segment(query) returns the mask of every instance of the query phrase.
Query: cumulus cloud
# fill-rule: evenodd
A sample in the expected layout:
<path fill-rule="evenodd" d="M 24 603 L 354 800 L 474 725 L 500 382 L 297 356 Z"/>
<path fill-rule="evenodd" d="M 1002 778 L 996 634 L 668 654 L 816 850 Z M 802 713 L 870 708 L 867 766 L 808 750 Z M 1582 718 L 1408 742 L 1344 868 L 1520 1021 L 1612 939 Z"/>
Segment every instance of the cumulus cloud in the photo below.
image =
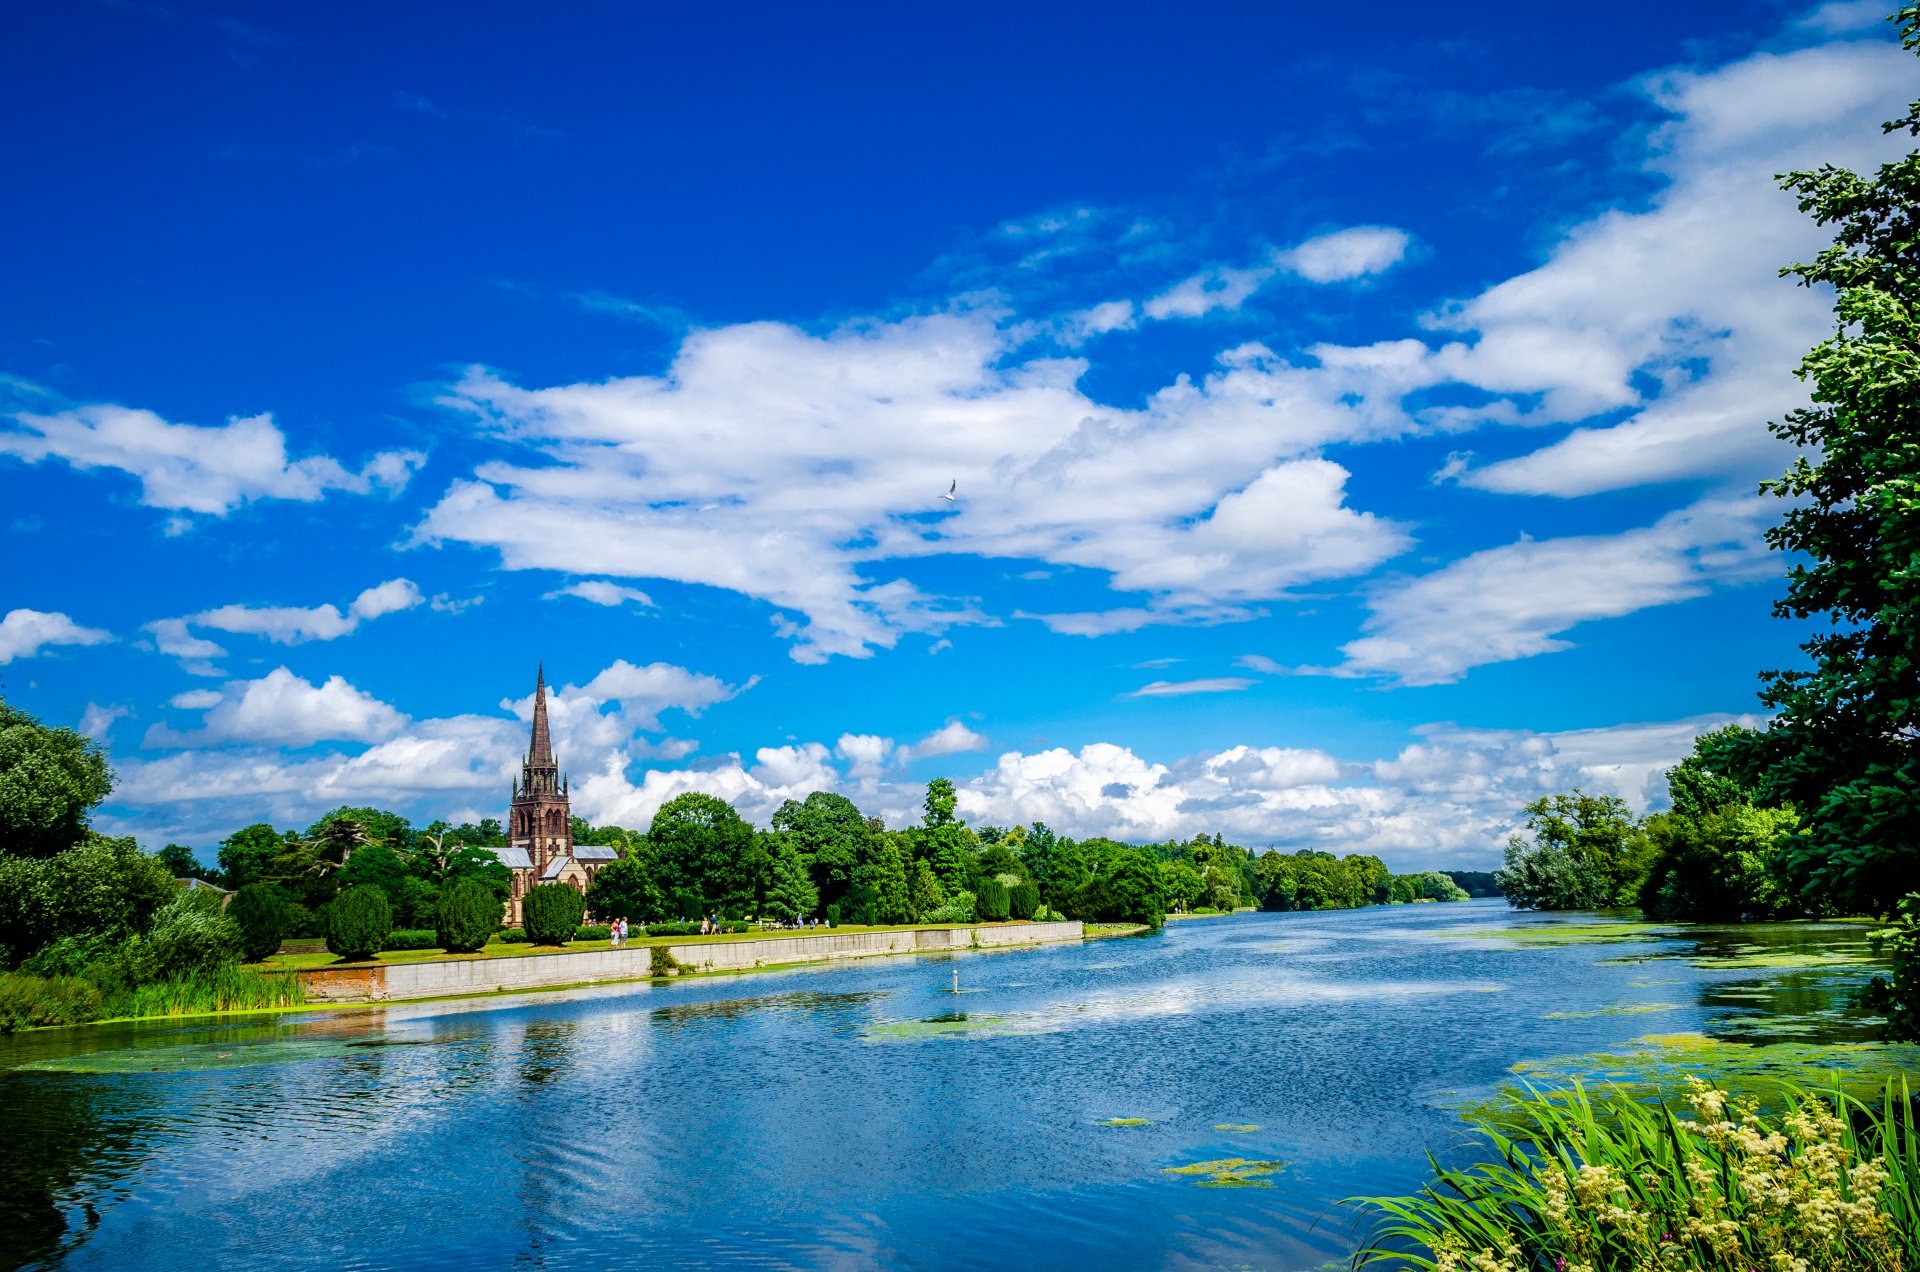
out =
<path fill-rule="evenodd" d="M 425 600 L 416 585 L 406 578 L 392 578 L 373 586 L 349 601 L 345 614 L 337 605 L 226 605 L 180 619 L 167 619 L 149 626 L 161 640 L 161 653 L 174 653 L 179 657 L 217 657 L 226 652 L 211 642 L 185 634 L 188 623 L 242 636 L 262 636 L 282 646 L 297 646 L 308 640 L 337 640 L 359 630 L 359 624 L 415 607 Z"/>
<path fill-rule="evenodd" d="M 222 517 L 245 503 L 275 498 L 313 503 L 331 492 L 399 491 L 425 458 L 415 451 L 378 452 L 356 472 L 324 454 L 290 460 L 285 437 L 269 414 L 231 418 L 222 426 L 171 423 L 151 411 L 108 404 L 84 404 L 46 413 L 19 410 L 5 417 L 12 427 L 0 427 L 0 451 L 34 464 L 55 458 L 79 470 L 111 469 L 127 473 L 139 481 L 143 505 Z"/>
<path fill-rule="evenodd" d="M 1383 226 L 1355 226 L 1317 236 L 1280 255 L 1277 263 L 1308 280 L 1317 283 L 1348 281 L 1384 272 L 1403 260 L 1412 238 L 1402 229 Z"/>
<path fill-rule="evenodd" d="M 80 625 L 64 613 L 17 608 L 0 618 L 0 666 L 19 658 L 33 657 L 49 646 L 102 644 L 114 640 L 110 632 Z"/>
<path fill-rule="evenodd" d="M 989 739 L 954 719 L 909 747 L 909 758 L 927 758 L 979 751 L 986 747 Z"/>
<path fill-rule="evenodd" d="M 151 634 L 156 648 L 164 655 L 182 660 L 183 669 L 194 675 L 217 676 L 222 672 L 209 660 L 226 656 L 226 650 L 215 642 L 192 634 L 185 618 L 155 620 L 144 627 Z"/>
<path fill-rule="evenodd" d="M 134 714 L 130 708 L 118 705 L 104 705 L 88 702 L 78 726 L 78 732 L 98 742 L 104 742 L 113 725 L 117 720 Z"/>
<path fill-rule="evenodd" d="M 1766 509 L 1759 499 L 1711 499 L 1662 518 L 1651 526 L 1621 534 L 1520 542 L 1468 555 L 1424 576 L 1384 588 L 1374 595 L 1361 637 L 1341 647 L 1346 659 L 1335 674 L 1391 677 L 1403 685 L 1451 683 L 1475 666 L 1569 649 L 1561 635 L 1578 624 L 1702 596 L 1714 585 L 1760 577 L 1776 568 L 1759 537 Z"/>
<path fill-rule="evenodd" d="M 151 748 L 240 744 L 298 748 L 324 741 L 380 741 L 399 732 L 407 717 L 336 675 L 319 684 L 310 683 L 282 666 L 261 679 L 230 682 L 221 692 L 197 691 L 175 697 L 174 705 L 204 709 L 200 728 L 181 733 L 159 724 L 149 730 L 144 743 Z"/>

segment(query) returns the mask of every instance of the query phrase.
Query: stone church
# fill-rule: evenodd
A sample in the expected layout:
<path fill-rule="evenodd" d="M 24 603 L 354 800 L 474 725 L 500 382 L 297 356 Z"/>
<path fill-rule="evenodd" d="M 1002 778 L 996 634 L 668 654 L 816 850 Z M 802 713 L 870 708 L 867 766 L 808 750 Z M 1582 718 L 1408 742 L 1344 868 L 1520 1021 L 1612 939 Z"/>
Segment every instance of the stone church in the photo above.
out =
<path fill-rule="evenodd" d="M 522 923 L 522 897 L 537 883 L 563 882 L 584 893 L 601 866 L 618 857 L 615 848 L 573 843 L 568 782 L 562 775 L 552 751 L 542 665 L 537 674 L 530 745 L 523 762 L 523 776 L 514 784 L 507 825 L 509 846 L 493 850 L 512 875 L 505 922 L 514 928 Z"/>

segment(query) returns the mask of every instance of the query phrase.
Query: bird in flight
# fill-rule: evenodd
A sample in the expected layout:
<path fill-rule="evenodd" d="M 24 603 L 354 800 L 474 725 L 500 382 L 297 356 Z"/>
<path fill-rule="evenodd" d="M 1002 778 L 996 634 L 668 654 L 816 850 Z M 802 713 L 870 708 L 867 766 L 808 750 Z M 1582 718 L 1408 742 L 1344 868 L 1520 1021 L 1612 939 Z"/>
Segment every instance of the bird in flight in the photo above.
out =
<path fill-rule="evenodd" d="M 956 502 L 957 478 L 951 482 L 949 491 L 941 497 L 947 501 L 952 502 Z"/>

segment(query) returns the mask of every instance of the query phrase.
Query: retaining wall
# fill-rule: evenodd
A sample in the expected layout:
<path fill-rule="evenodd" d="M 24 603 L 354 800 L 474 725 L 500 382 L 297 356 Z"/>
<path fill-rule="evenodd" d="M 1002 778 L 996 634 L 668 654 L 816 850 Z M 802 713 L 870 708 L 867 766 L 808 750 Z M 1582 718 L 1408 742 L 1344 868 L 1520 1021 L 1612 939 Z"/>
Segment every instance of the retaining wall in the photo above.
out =
<path fill-rule="evenodd" d="M 651 973 L 651 947 L 630 947 L 489 958 L 451 958 L 442 960 L 299 970 L 309 1002 L 396 1001 L 647 978 Z M 1082 939 L 1082 923 L 1074 921 L 842 934 L 830 933 L 668 945 L 676 961 L 695 971 L 733 971 L 826 960 L 1038 944 Z"/>

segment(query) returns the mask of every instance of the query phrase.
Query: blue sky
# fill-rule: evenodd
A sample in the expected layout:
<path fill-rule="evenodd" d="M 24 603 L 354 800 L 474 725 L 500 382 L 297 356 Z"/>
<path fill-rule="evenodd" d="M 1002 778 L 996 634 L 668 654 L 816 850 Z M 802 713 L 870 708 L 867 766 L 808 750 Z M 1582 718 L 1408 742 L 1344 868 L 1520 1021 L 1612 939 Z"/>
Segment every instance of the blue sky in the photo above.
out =
<path fill-rule="evenodd" d="M 1822 160 L 1865 166 L 1894 152 L 1876 128 L 1913 90 L 1878 5 L 1610 5 L 1604 21 L 1535 5 L 1333 7 L 972 6 L 963 17 L 885 7 L 336 7 L 277 11 L 128 3 L 15 6 L 0 21 L 7 198 L 0 207 L 0 482 L 8 548 L 0 581 L 0 682 L 9 701 L 104 740 L 122 779 L 103 826 L 204 848 L 253 819 L 297 825 L 342 802 L 458 819 L 502 813 L 538 659 L 557 687 L 556 736 L 583 816 L 637 826 L 679 790 L 712 790 L 761 823 L 781 799 L 831 787 L 898 824 L 934 774 L 955 779 L 967 817 L 1139 839 L 1218 831 L 1247 844 L 1375 851 L 1397 866 L 1488 866 L 1527 798 L 1579 784 L 1652 805 L 1694 733 L 1754 711 L 1755 671 L 1792 661 L 1795 630 L 1767 616 L 1780 570 L 1759 539 L 1775 511 L 1753 489 L 1787 459 L 1763 427 L 1798 400 L 1791 366 L 1828 325 L 1824 300 L 1775 278 L 1821 243 L 1769 175 Z"/>

